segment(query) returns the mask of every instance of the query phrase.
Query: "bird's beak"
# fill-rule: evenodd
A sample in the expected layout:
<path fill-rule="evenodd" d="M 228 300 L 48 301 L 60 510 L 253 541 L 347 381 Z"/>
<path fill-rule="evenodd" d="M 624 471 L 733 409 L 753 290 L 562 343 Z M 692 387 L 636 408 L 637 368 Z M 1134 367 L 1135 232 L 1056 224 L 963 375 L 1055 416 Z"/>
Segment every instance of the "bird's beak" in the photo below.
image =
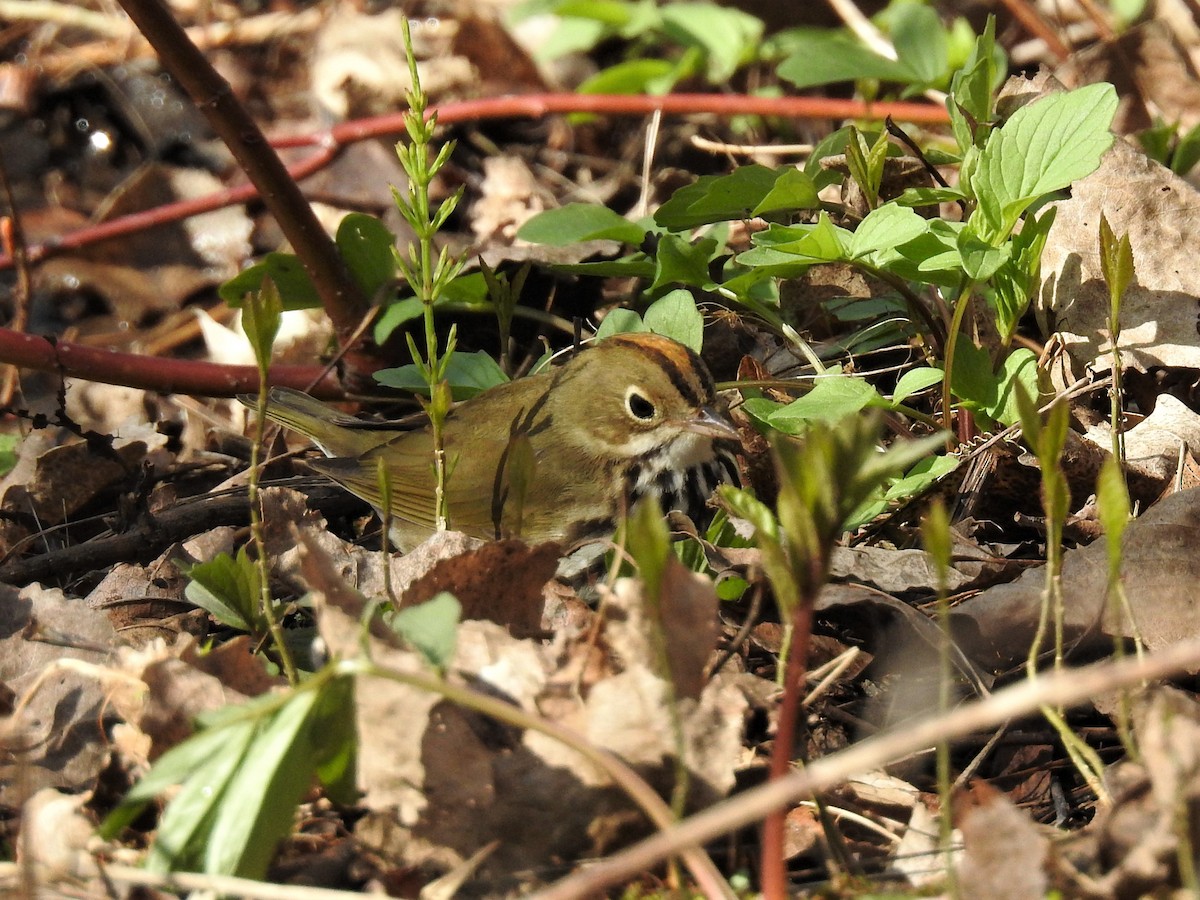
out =
<path fill-rule="evenodd" d="M 704 406 L 699 409 L 695 415 L 681 424 L 685 429 L 694 433 L 717 439 L 739 441 L 740 437 L 738 432 L 725 418 L 710 407 Z"/>

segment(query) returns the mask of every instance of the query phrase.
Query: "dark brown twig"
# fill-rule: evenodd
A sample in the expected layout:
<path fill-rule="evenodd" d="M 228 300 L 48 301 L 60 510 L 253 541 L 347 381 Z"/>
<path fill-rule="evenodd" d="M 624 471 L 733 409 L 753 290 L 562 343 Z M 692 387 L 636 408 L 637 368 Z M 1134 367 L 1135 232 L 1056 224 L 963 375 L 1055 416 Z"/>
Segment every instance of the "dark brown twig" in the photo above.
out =
<path fill-rule="evenodd" d="M 157 53 L 164 69 L 184 88 L 233 155 L 277 221 L 311 279 L 339 338 L 349 338 L 367 311 L 368 303 L 298 186 L 253 119 L 232 92 L 230 84 L 214 69 L 161 0 L 121 0 L 122 6 Z"/>

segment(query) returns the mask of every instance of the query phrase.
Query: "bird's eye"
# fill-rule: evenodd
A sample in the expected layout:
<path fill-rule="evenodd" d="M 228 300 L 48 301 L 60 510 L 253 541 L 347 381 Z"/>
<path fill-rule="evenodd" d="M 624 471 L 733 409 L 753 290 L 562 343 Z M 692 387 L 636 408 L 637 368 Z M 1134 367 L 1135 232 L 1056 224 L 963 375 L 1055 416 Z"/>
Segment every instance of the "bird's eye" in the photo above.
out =
<path fill-rule="evenodd" d="M 644 421 L 649 421 L 654 418 L 656 411 L 654 404 L 635 388 L 631 388 L 627 394 L 626 399 L 627 408 L 631 415 L 637 419 Z"/>

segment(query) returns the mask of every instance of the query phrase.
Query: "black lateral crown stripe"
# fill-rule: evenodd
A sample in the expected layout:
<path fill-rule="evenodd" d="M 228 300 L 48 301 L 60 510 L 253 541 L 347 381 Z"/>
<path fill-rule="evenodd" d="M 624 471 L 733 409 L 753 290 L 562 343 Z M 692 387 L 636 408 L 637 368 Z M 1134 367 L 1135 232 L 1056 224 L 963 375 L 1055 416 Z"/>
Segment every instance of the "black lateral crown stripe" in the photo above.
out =
<path fill-rule="evenodd" d="M 712 402 L 716 390 L 702 361 L 690 348 L 682 348 L 688 357 L 691 376 L 681 368 L 677 355 L 646 344 L 640 345 L 641 351 L 655 358 L 681 396 L 691 405 L 698 408 Z"/>

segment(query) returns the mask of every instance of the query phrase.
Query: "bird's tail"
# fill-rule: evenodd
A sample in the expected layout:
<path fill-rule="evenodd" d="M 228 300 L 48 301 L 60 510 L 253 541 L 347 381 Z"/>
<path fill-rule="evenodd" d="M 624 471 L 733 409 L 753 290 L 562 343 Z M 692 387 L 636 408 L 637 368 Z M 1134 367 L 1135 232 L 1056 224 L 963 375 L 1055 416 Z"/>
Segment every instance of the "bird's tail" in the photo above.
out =
<path fill-rule="evenodd" d="M 275 387 L 269 390 L 266 415 L 269 419 L 309 438 L 329 457 L 356 457 L 395 436 L 395 431 L 371 429 L 369 423 L 341 412 L 299 391 L 288 388 Z M 238 397 L 243 404 L 256 408 L 256 398 L 249 396 Z"/>

